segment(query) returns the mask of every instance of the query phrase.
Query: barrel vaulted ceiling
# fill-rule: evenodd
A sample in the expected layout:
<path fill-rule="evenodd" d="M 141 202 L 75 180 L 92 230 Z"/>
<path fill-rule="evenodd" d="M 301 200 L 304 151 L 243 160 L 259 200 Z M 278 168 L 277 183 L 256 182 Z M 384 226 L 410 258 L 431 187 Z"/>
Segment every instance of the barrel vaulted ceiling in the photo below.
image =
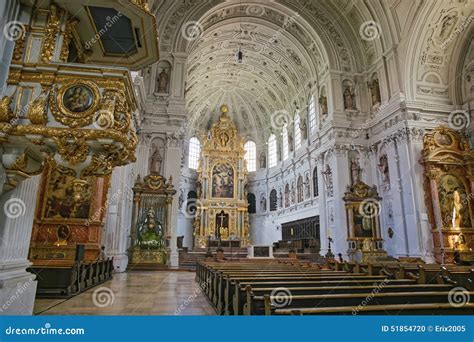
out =
<path fill-rule="evenodd" d="M 155 9 L 160 27 L 160 49 L 162 56 L 183 53 L 187 56 L 186 105 L 189 112 L 189 122 L 191 129 L 206 131 L 216 118 L 221 104 L 227 104 L 233 117 L 242 133 L 264 142 L 270 133 L 279 129 L 272 124 L 276 117 L 283 115 L 291 118 L 296 111 L 306 107 L 310 92 L 317 92 L 316 84 L 329 72 L 350 78 L 361 77 L 375 71 L 377 63 L 399 43 L 403 36 L 410 37 L 409 29 L 423 9 L 438 11 L 449 11 L 449 1 L 437 1 L 435 6 L 423 0 L 404 1 L 340 0 L 257 0 L 246 1 L 228 0 L 164 0 L 157 2 Z M 402 46 L 399 53 L 410 58 L 412 52 Z M 240 47 L 244 59 L 239 64 L 236 55 Z M 407 78 L 416 81 L 411 70 Z M 470 0 L 455 0 L 468 3 Z"/>

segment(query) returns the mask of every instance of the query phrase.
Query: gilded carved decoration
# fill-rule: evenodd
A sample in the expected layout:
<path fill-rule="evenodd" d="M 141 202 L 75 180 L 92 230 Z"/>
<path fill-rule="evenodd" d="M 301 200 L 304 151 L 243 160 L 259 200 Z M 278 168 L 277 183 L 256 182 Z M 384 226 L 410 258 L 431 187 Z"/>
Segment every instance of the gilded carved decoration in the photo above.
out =
<path fill-rule="evenodd" d="M 433 230 L 433 236 L 435 251 L 435 256 L 439 262 L 453 262 L 455 254 L 459 253 L 461 259 L 474 260 L 474 255 L 470 250 L 473 246 L 474 230 L 472 194 L 474 187 L 474 153 L 471 149 L 467 138 L 461 133 L 450 128 L 442 126 L 424 135 L 422 157 L 419 162 L 424 166 L 424 183 L 425 201 L 428 212 L 429 221 Z"/>
<path fill-rule="evenodd" d="M 194 223 L 195 247 L 203 248 L 207 246 L 208 240 L 219 240 L 224 244 L 231 239 L 239 240 L 242 245 L 250 244 L 247 193 L 247 171 L 244 158 L 245 153 L 244 146 L 244 139 L 239 135 L 235 124 L 227 114 L 229 109 L 225 106 L 221 106 L 221 115 L 210 131 L 210 136 L 201 135 L 202 147 L 201 157 L 198 170 L 197 203 L 198 207 Z"/>

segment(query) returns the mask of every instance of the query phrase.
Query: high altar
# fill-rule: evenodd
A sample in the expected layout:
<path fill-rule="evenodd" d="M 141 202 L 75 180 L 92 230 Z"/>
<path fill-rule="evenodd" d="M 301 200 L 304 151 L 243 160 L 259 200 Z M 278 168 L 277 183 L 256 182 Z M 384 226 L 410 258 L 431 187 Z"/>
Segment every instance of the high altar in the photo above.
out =
<path fill-rule="evenodd" d="M 433 230 L 434 252 L 438 262 L 466 261 L 474 261 L 474 254 L 472 250 L 474 246 L 474 228 L 473 219 L 474 209 L 472 201 L 472 193 L 474 193 L 474 155 L 465 136 L 458 132 L 447 127 L 440 127 L 424 136 L 424 144 L 423 155 L 420 162 L 424 167 L 424 176 L 425 202 L 427 207 L 429 220 Z"/>
<path fill-rule="evenodd" d="M 197 194 L 198 198 L 197 205 L 197 212 L 194 223 L 195 248 L 206 248 L 210 241 L 219 241 L 222 245 L 226 245 L 232 241 L 239 241 L 241 246 L 250 244 L 249 233 L 249 223 L 247 193 L 247 168 L 245 162 L 244 138 L 239 136 L 235 124 L 227 114 L 228 110 L 227 106 L 222 106 L 220 118 L 212 127 L 209 135 L 203 135 L 201 139 L 203 144 L 198 172 Z"/>

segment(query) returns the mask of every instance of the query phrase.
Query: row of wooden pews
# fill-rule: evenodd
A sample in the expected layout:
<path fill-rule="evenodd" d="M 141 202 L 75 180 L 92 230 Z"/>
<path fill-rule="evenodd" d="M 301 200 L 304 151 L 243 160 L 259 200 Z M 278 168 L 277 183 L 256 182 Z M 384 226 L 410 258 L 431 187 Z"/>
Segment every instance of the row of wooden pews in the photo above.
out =
<path fill-rule="evenodd" d="M 365 264 L 333 262 L 323 266 L 306 262 L 281 260 L 261 261 L 217 262 L 206 261 L 198 263 L 196 280 L 218 313 L 222 315 L 272 315 L 377 314 L 474 314 L 474 304 L 469 302 L 459 306 L 450 304 L 450 291 L 461 286 L 464 289 L 462 295 L 474 298 L 472 283 L 474 271 L 469 268 L 452 266 L 444 268 L 438 265 L 401 264 L 392 262 L 386 263 L 371 263 Z"/>
<path fill-rule="evenodd" d="M 76 262 L 64 261 L 63 263 L 55 261 L 54 267 L 49 261 L 42 262 L 36 262 L 33 266 L 29 268 L 30 272 L 36 275 L 36 280 L 38 281 L 37 290 L 37 298 L 69 298 L 106 281 L 112 279 L 113 267 L 113 261 L 111 258 L 106 260 L 99 260 L 91 262 Z"/>

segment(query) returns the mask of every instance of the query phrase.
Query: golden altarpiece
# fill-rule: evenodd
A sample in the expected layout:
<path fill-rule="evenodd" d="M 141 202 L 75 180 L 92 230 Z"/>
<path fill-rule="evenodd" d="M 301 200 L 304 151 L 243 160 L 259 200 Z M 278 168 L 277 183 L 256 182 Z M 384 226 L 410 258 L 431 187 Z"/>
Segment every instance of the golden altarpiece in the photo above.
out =
<path fill-rule="evenodd" d="M 171 232 L 170 224 L 172 211 L 171 210 L 173 198 L 176 192 L 172 183 L 172 177 L 167 181 L 163 176 L 156 174 L 151 174 L 142 179 L 138 178 L 133 189 L 133 210 L 131 236 L 131 246 L 129 251 L 131 260 L 130 265 L 132 267 L 138 264 L 167 264 L 169 255 L 168 251 L 170 246 Z"/>
<path fill-rule="evenodd" d="M 473 206 L 471 198 L 474 191 L 474 154 L 469 145 L 467 138 L 461 133 L 447 127 L 441 126 L 424 136 L 423 143 L 424 143 L 423 154 L 420 162 L 424 167 L 424 183 L 425 201 L 433 234 L 435 259 L 441 263 L 450 263 L 457 259 L 467 261 L 474 261 L 474 254 L 472 250 L 474 243 Z"/>
<path fill-rule="evenodd" d="M 227 106 L 222 106 L 219 120 L 212 126 L 209 136 L 203 135 L 201 139 L 203 143 L 198 173 L 197 194 L 198 198 L 196 215 L 194 225 L 195 248 L 206 248 L 211 241 L 217 241 L 224 246 L 232 244 L 237 240 L 240 246 L 250 245 L 249 232 L 249 223 L 247 193 L 247 170 L 245 159 L 244 138 L 239 136 L 235 124 L 227 114 L 228 110 Z"/>
<path fill-rule="evenodd" d="M 344 195 L 343 199 L 345 203 L 347 223 L 347 228 L 348 254 L 351 260 L 367 262 L 382 257 L 386 257 L 387 255 L 383 248 L 383 240 L 381 236 L 380 223 L 380 203 L 381 199 L 378 194 L 375 186 L 371 187 L 363 182 L 358 181 L 347 189 Z"/>

